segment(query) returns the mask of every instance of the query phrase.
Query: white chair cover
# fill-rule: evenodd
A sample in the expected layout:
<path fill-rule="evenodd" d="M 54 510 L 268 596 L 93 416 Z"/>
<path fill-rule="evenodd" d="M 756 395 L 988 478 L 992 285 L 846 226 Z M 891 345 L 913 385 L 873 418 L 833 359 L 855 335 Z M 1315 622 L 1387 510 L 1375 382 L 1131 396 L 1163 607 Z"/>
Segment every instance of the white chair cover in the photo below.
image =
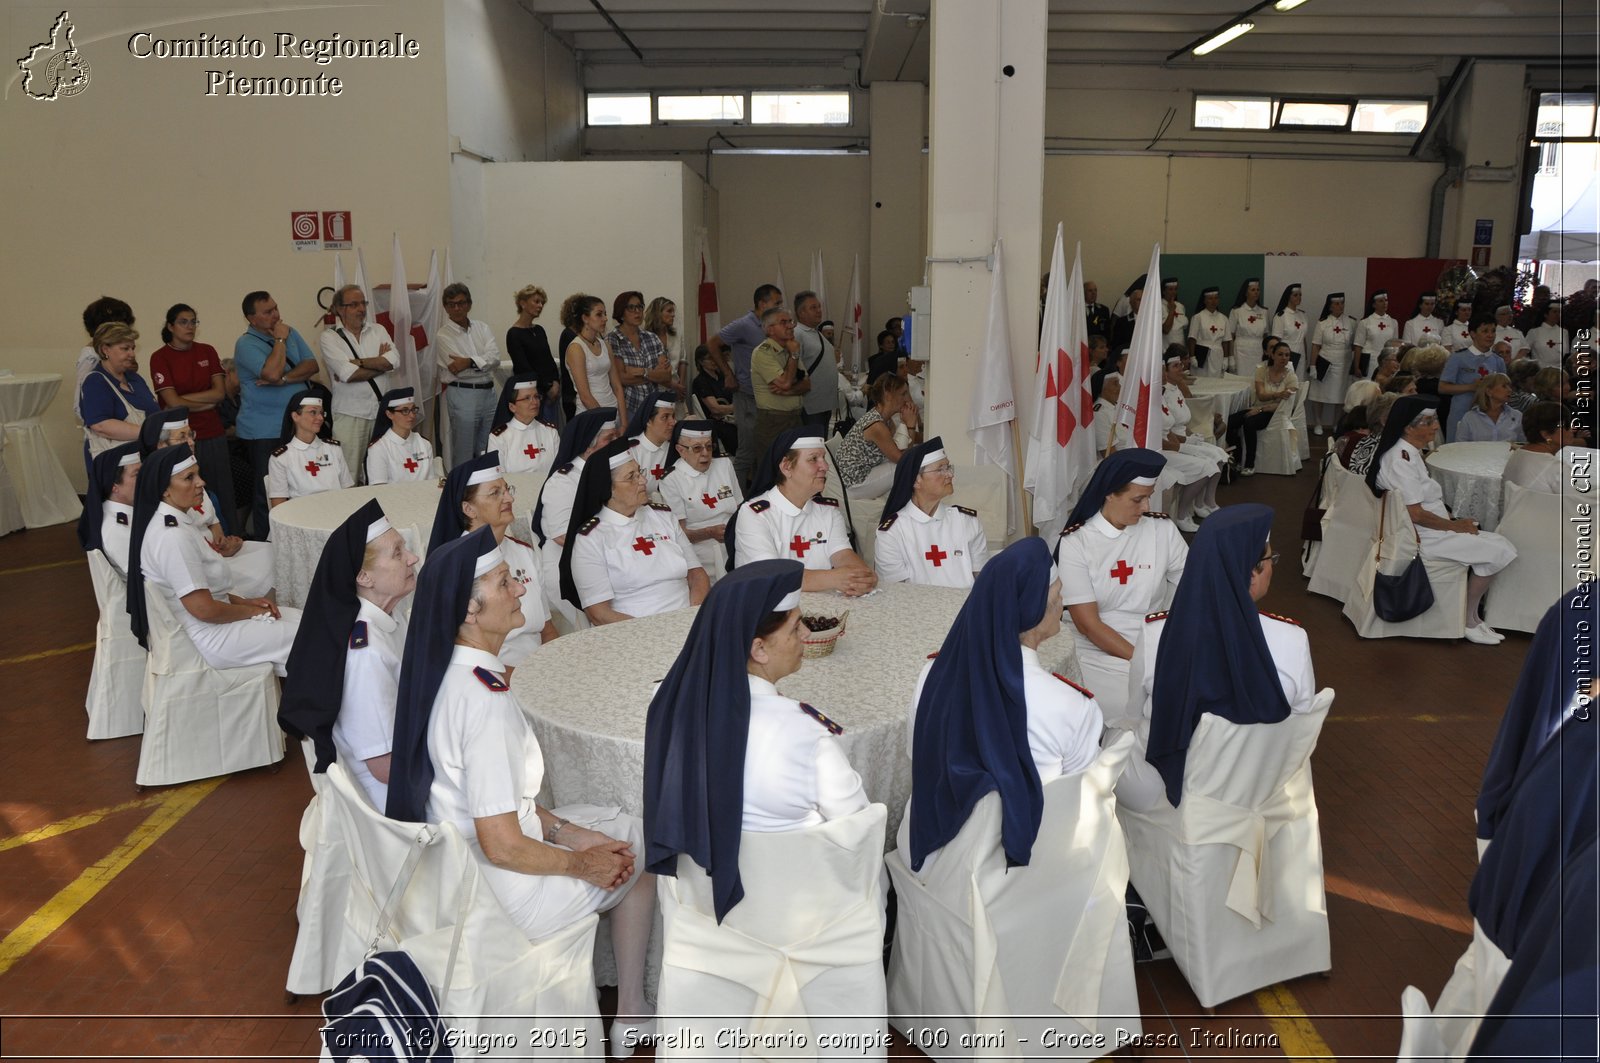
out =
<path fill-rule="evenodd" d="M 312 742 L 303 738 L 301 745 L 314 793 L 303 814 L 298 838 L 305 853 L 297 909 L 298 930 L 286 982 L 287 992 L 306 996 L 329 992 L 347 972 L 338 965 L 340 943 L 345 931 L 345 911 L 353 868 L 350 852 L 354 840 L 341 830 L 344 820 L 326 814 L 328 775 L 312 772 L 316 756 Z"/>
<path fill-rule="evenodd" d="M 1409 984 L 1402 992 L 1401 1000 L 1403 1027 L 1397 1063 L 1425 1063 L 1455 1058 L 1447 1053 L 1436 1022 L 1421 991 Z"/>
<path fill-rule="evenodd" d="M 884 805 L 874 803 L 855 815 L 802 830 L 741 835 L 740 870 L 746 896 L 719 924 L 715 921 L 711 879 L 690 858 L 680 855 L 677 875 L 657 878 L 665 938 L 657 1005 L 658 1027 L 665 1035 L 656 1048 L 657 1058 L 815 1058 L 848 1054 L 852 1058 L 885 1059 L 887 1046 L 886 995 L 882 958 L 885 918 L 882 859 L 887 815 Z M 822 1047 L 838 1037 L 863 1046 L 860 1051 Z M 736 1043 L 719 1043 L 718 1031 L 737 1030 Z"/>
<path fill-rule="evenodd" d="M 1374 536 L 1363 563 L 1350 586 L 1342 612 L 1354 625 L 1361 638 L 1381 638 L 1397 636 L 1455 639 L 1465 637 L 1468 566 L 1454 561 L 1424 558 L 1424 562 L 1435 603 L 1424 613 L 1407 621 L 1396 623 L 1385 621 L 1378 617 L 1373 604 L 1374 582 L 1381 562 L 1385 571 L 1397 575 L 1417 555 L 1418 543 L 1413 524 L 1405 506 L 1398 504 L 1398 498 L 1390 497 L 1387 505 L 1380 502 L 1380 519 L 1383 529 L 1381 544 Z"/>
<path fill-rule="evenodd" d="M 1380 502 L 1372 493 L 1363 478 L 1347 469 L 1334 456 L 1324 475 L 1323 497 L 1322 542 L 1309 576 L 1308 590 L 1344 602 L 1374 542 L 1380 513 Z"/>
<path fill-rule="evenodd" d="M 1268 424 L 1258 433 L 1255 470 L 1259 473 L 1278 475 L 1295 475 L 1303 465 L 1304 459 L 1300 452 L 1300 445 L 1304 432 L 1302 412 L 1304 389 L 1302 388 L 1278 406 Z M 1301 420 L 1297 426 L 1296 416 Z"/>
<path fill-rule="evenodd" d="M 142 694 L 145 725 L 136 780 L 139 786 L 171 785 L 277 763 L 284 756 L 284 740 L 276 718 L 281 693 L 271 663 L 232 669 L 215 669 L 206 663 L 168 607 L 164 595 L 153 585 L 146 587 L 149 650 Z"/>
<path fill-rule="evenodd" d="M 1563 537 L 1593 520 L 1593 497 L 1573 492 L 1564 496 L 1528 489 L 1507 481 L 1504 486 L 1504 507 L 1495 531 L 1510 540 L 1517 549 L 1517 558 L 1496 575 L 1493 587 L 1485 601 L 1485 617 L 1493 628 L 1534 632 L 1548 607 L 1577 585 L 1579 567 L 1573 564 L 1573 555 L 1560 547 Z"/>
<path fill-rule="evenodd" d="M 0 537 L 22 529 L 26 526 L 24 516 L 19 499 L 13 486 L 10 473 L 4 461 L 4 454 L 6 433 L 0 429 Z"/>
<path fill-rule="evenodd" d="M 938 1042 L 915 1036 L 912 1044 L 938 1060 L 989 1054 L 1003 1043 L 1007 1054 L 1061 1058 L 1098 1058 L 1142 1031 L 1124 903 L 1128 876 L 1127 852 L 1116 819 L 1115 786 L 1135 743 L 1127 732 L 1104 749 L 1086 772 L 1053 780 L 1045 786 L 1045 809 L 1029 866 L 1008 869 L 1001 841 L 1001 801 L 995 792 L 978 802 L 963 828 L 919 879 L 898 848 L 886 857 L 897 895 L 897 927 L 889 974 L 891 1022 L 900 1030 L 938 1030 Z"/>
<path fill-rule="evenodd" d="M 352 868 L 335 968 L 346 973 L 371 951 L 401 949 L 409 953 L 436 993 L 445 1025 L 479 1038 L 496 1038 L 513 1046 L 488 1053 L 493 1058 L 599 1057 L 603 1051 L 592 969 L 596 914 L 583 918 L 555 935 L 533 943 L 507 916 L 480 872 L 476 854 L 453 825 L 412 824 L 388 819 L 372 807 L 350 775 L 337 763 L 329 766 L 323 790 L 325 830 L 346 840 Z M 529 1038 L 529 1030 L 541 1028 L 544 1016 L 555 1038 Z M 407 882 L 402 883 L 414 846 L 423 849 Z M 449 970 L 453 943 L 457 946 L 453 973 Z"/>
<path fill-rule="evenodd" d="M 1303 463 L 1312 459 L 1311 439 L 1307 429 L 1305 414 L 1305 401 L 1304 396 L 1308 388 L 1308 382 L 1302 380 L 1298 394 L 1301 396 L 1292 413 L 1292 421 L 1297 434 L 1297 447 L 1300 459 Z"/>
<path fill-rule="evenodd" d="M 1132 880 L 1202 1006 L 1211 1007 L 1267 985 L 1332 967 L 1318 819 L 1309 759 L 1333 699 L 1333 690 L 1323 689 L 1309 711 L 1270 725 L 1240 725 L 1204 713 L 1188 750 L 1181 805 L 1142 812 L 1119 806 L 1118 816 L 1126 833 Z"/>
<path fill-rule="evenodd" d="M 144 728 L 144 715 L 139 696 L 146 666 L 146 653 L 132 634 L 126 609 L 126 586 L 123 578 L 99 550 L 93 550 L 86 555 L 99 611 L 96 628 L 95 653 L 87 690 L 88 738 L 94 740 L 122 737 L 141 733 Z"/>
<path fill-rule="evenodd" d="M 1510 960 L 1484 933 L 1474 918 L 1472 939 L 1463 955 L 1459 958 L 1431 1013 L 1434 1038 L 1443 1045 L 1443 1057 L 1456 1060 L 1465 1059 L 1482 1019 L 1510 966 Z M 1420 992 L 1408 987 L 1406 993 L 1416 992 L 1425 1010 L 1426 1004 Z M 1411 1024 L 1408 1011 L 1407 1026 Z M 1402 1005 L 1407 1003 L 1403 994 Z"/>

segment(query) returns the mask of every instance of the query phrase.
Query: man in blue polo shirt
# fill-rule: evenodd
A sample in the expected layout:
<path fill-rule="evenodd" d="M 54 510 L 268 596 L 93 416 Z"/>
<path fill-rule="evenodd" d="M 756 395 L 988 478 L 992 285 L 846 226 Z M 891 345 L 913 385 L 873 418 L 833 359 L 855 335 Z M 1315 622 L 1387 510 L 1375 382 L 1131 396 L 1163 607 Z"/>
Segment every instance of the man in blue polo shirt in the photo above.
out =
<path fill-rule="evenodd" d="M 763 284 L 754 291 L 754 310 L 726 325 L 716 334 L 710 337 L 708 343 L 713 359 L 725 374 L 730 367 L 739 385 L 734 395 L 734 412 L 740 440 L 755 440 L 756 407 L 751 375 L 751 354 L 766 338 L 766 331 L 761 322 L 761 314 L 770 308 L 782 305 L 784 295 L 776 285 Z M 748 484 L 759 457 L 753 445 L 741 447 L 732 457 L 741 485 Z"/>
<path fill-rule="evenodd" d="M 254 481 L 250 539 L 267 540 L 269 531 L 268 504 L 264 486 L 272 451 L 279 446 L 285 411 L 291 398 L 319 369 L 312 351 L 298 332 L 282 321 L 277 303 L 266 291 L 253 291 L 244 297 L 241 307 L 249 326 L 235 343 L 233 362 L 240 382 L 240 408 L 236 423 L 237 436 L 248 446 Z"/>

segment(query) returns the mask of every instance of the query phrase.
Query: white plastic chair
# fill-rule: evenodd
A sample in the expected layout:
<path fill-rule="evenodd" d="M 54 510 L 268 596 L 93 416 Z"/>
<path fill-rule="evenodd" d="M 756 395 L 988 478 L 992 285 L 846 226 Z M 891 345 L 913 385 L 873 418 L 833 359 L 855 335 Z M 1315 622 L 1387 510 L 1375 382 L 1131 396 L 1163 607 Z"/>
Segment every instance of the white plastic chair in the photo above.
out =
<path fill-rule="evenodd" d="M 132 634 L 126 609 L 126 585 L 123 578 L 100 550 L 91 550 L 87 557 L 99 613 L 96 629 L 95 653 L 87 690 L 88 738 L 94 740 L 117 738 L 141 733 L 145 727 L 140 695 L 146 664 L 146 653 Z"/>
<path fill-rule="evenodd" d="M 1300 440 L 1305 428 L 1297 426 L 1296 418 L 1303 403 L 1303 389 L 1295 391 L 1288 401 L 1280 403 L 1268 424 L 1257 434 L 1256 473 L 1292 476 L 1298 472 L 1305 462 L 1300 452 Z"/>
<path fill-rule="evenodd" d="M 675 1035 L 659 1042 L 656 1058 L 744 1057 L 742 1047 L 718 1045 L 718 1030 L 737 1029 L 760 1044 L 790 1040 L 794 1051 L 760 1049 L 757 1054 L 817 1058 L 820 1038 L 851 1037 L 873 1047 L 850 1052 L 852 1058 L 885 1059 L 887 1040 L 884 1018 L 887 1006 L 882 957 L 885 918 L 882 859 L 886 820 L 885 806 L 876 803 L 851 816 L 797 831 L 742 834 L 739 863 L 745 897 L 717 924 L 710 877 L 690 859 L 680 855 L 676 877 L 657 878 L 664 938 L 657 1008 L 658 1027 Z"/>
<path fill-rule="evenodd" d="M 1028 867 L 1007 868 L 1001 840 L 1001 802 L 997 792 L 980 799 L 961 830 L 919 878 L 898 848 L 885 857 L 897 894 L 897 927 L 889 974 L 891 1022 L 901 1030 L 939 1030 L 941 1043 L 912 1042 L 936 1060 L 988 1055 L 1002 1042 L 1008 1054 L 1054 1058 L 1072 1057 L 1070 1043 L 1116 1045 L 1115 1030 L 1137 1037 L 1142 1030 L 1124 902 L 1128 876 L 1128 856 L 1116 817 L 1115 786 L 1135 743 L 1127 732 L 1106 748 L 1086 772 L 1053 780 L 1045 786 L 1045 809 Z M 1083 1058 L 1099 1058 L 1105 1049 L 1085 1047 Z"/>
<path fill-rule="evenodd" d="M 1407 509 L 1394 497 L 1387 496 L 1379 504 L 1379 521 L 1382 531 L 1369 548 L 1366 558 L 1351 584 L 1342 612 L 1354 625 L 1358 636 L 1365 638 L 1382 638 L 1400 636 L 1448 639 L 1463 639 L 1466 627 L 1467 566 L 1455 561 L 1423 558 L 1434 600 L 1433 606 L 1418 616 L 1403 622 L 1387 622 L 1377 615 L 1373 600 L 1375 579 L 1381 563 L 1385 572 L 1397 575 L 1418 553 L 1418 537 Z"/>
<path fill-rule="evenodd" d="M 1374 542 L 1380 513 L 1380 503 L 1361 476 L 1348 470 L 1334 457 L 1325 472 L 1323 494 L 1322 542 L 1309 576 L 1308 591 L 1344 602 Z"/>
<path fill-rule="evenodd" d="M 1494 628 L 1535 632 L 1548 606 L 1577 585 L 1579 567 L 1573 564 L 1570 553 L 1560 548 L 1565 529 L 1573 529 L 1592 521 L 1593 497 L 1578 494 L 1560 495 L 1524 488 L 1508 481 L 1504 486 L 1504 504 L 1501 518 L 1494 531 L 1510 540 L 1517 549 L 1517 558 L 1497 575 L 1485 603 L 1485 618 Z"/>
<path fill-rule="evenodd" d="M 205 662 L 169 608 L 163 593 L 153 585 L 145 586 L 149 650 L 142 692 L 145 724 L 136 781 L 139 786 L 170 785 L 275 764 L 284 757 L 284 740 L 276 719 L 281 693 L 272 665 L 265 663 L 241 668 L 215 669 Z"/>
<path fill-rule="evenodd" d="M 1239 725 L 1204 713 L 1188 750 L 1181 804 L 1142 812 L 1119 806 L 1118 817 L 1126 831 L 1131 878 L 1201 1006 L 1209 1008 L 1262 987 L 1332 967 L 1318 818 L 1309 759 L 1335 694 L 1324 688 L 1309 711 L 1273 724 Z"/>
<path fill-rule="evenodd" d="M 324 816 L 329 832 L 348 841 L 351 875 L 335 969 L 345 973 L 372 951 L 402 949 L 410 955 L 435 992 L 445 1025 L 480 1038 L 508 1038 L 516 1057 L 599 1057 L 603 1051 L 592 965 L 597 915 L 589 915 L 550 937 L 533 943 L 507 916 L 481 872 L 475 852 L 451 824 L 418 824 L 388 819 L 371 806 L 351 776 L 336 762 L 326 771 Z M 554 1036 L 531 1039 L 527 1031 L 547 1025 Z"/>

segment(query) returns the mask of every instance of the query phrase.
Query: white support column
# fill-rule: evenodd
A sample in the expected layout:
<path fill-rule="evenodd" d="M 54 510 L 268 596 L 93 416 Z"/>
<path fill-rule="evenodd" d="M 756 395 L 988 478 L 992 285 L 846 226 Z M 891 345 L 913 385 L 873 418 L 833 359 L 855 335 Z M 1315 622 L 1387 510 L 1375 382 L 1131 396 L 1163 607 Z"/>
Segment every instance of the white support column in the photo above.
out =
<path fill-rule="evenodd" d="M 887 318 L 905 313 L 907 288 L 920 282 L 925 244 L 925 158 L 922 151 L 927 91 L 920 82 L 873 81 L 870 90 L 871 129 L 870 182 L 871 199 L 869 253 L 865 258 L 863 331 L 866 357 L 876 351 L 876 336 Z"/>
<path fill-rule="evenodd" d="M 1018 434 L 1027 430 L 1020 417 L 1031 416 L 1030 392 L 1039 328 L 1038 279 L 1041 271 L 1043 150 L 1048 0 L 932 0 L 928 192 L 928 255 L 933 258 L 988 256 L 997 236 L 1003 240 L 1013 375 L 1019 409 Z M 970 463 L 974 452 L 968 435 L 969 401 L 985 331 L 991 275 L 982 262 L 963 264 L 931 264 L 932 316 L 927 408 L 928 434 L 940 434 L 957 462 Z"/>

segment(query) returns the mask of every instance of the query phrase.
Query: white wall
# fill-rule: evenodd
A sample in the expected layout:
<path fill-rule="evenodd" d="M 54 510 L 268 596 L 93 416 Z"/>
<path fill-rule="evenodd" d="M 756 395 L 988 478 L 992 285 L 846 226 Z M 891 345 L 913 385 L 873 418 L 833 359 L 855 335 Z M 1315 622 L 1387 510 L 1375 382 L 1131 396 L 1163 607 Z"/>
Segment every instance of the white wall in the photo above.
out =
<path fill-rule="evenodd" d="M 548 161 L 577 158 L 581 131 L 581 81 L 575 55 L 515 0 L 447 0 L 444 6 L 449 128 L 463 149 L 483 158 L 501 161 Z"/>
<path fill-rule="evenodd" d="M 700 199 L 695 177 L 678 163 L 549 162 L 545 163 L 494 163 L 481 166 L 483 217 L 483 252 L 481 260 L 455 263 L 457 276 L 470 275 L 476 314 L 501 334 L 515 317 L 512 294 L 530 282 L 545 288 L 551 300 L 541 320 L 554 345 L 560 333 L 559 310 L 564 298 L 579 291 L 604 299 L 609 315 L 614 297 L 623 290 L 641 289 L 647 301 L 662 294 L 690 307 L 686 268 L 693 249 L 685 253 L 686 227 L 698 219 L 686 218 L 686 201 Z"/>
<path fill-rule="evenodd" d="M 429 0 L 404 0 L 373 7 L 267 8 L 249 0 L 209 0 L 151 6 L 93 2 L 71 5 L 76 45 L 92 71 L 89 87 L 76 96 L 46 102 L 25 98 L 13 66 L 0 109 L 0 243 L 9 252 L 0 305 L 7 326 L 0 336 L 0 367 L 66 373 L 66 385 L 44 417 L 45 428 L 74 484 L 82 489 L 81 435 L 71 416 L 71 366 L 85 339 L 80 321 L 83 306 L 104 293 L 126 299 L 135 309 L 144 359 L 160 345 L 159 329 L 166 307 L 181 300 L 198 308 L 201 339 L 228 355 L 244 325 L 238 305 L 245 291 L 271 290 L 289 322 L 315 341 L 317 289 L 332 281 L 333 254 L 293 252 L 288 221 L 293 209 L 348 210 L 375 282 L 387 281 L 390 240 L 396 231 L 421 270 L 428 249 L 445 247 L 449 237 L 449 179 L 445 137 L 445 33 L 440 7 Z M 270 57 L 278 31 L 305 37 L 385 37 L 400 31 L 419 42 L 420 57 L 406 60 L 336 60 L 327 65 Z M 263 37 L 270 56 L 261 60 L 135 59 L 127 49 L 130 36 L 145 29 L 161 37 Z M 207 68 L 234 69 L 245 76 L 338 76 L 344 84 L 340 97 L 206 97 Z M 0 53 L 15 58 L 46 37 L 62 5 L 16 0 L 0 22 Z M 404 129 L 384 138 L 376 133 L 395 125 L 396 100 L 405 106 Z"/>

